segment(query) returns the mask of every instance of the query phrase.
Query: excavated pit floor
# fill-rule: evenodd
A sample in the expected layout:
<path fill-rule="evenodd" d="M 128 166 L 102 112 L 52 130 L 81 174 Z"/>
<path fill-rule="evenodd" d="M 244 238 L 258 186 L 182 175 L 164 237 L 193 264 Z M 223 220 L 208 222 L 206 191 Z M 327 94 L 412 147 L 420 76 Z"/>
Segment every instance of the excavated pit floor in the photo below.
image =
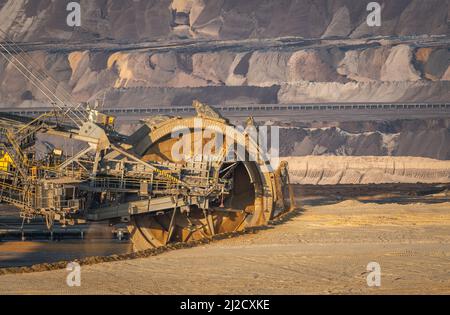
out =
<path fill-rule="evenodd" d="M 309 202 L 298 211 L 281 221 L 266 228 L 236 237 L 197 245 L 192 248 L 171 248 L 135 256 L 143 258 L 121 260 L 92 264 L 103 260 L 86 261 L 82 268 L 82 282 L 80 288 L 69 288 L 66 284 L 67 271 L 63 269 L 23 274 L 8 274 L 0 276 L 0 294 L 26 293 L 53 294 L 287 294 L 351 294 L 420 294 L 424 293 L 449 294 L 450 289 L 450 201 L 445 195 L 437 194 L 437 204 L 431 196 L 421 200 L 415 197 L 410 204 L 403 199 L 400 205 L 391 195 L 388 203 L 384 203 L 382 197 L 360 198 L 359 202 L 352 196 L 344 201 L 330 200 L 319 205 Z M 381 267 L 381 287 L 375 288 L 368 287 L 366 280 L 368 273 L 366 267 L 371 262 L 378 262 Z M 305 199 L 312 200 L 314 194 L 303 189 Z"/>

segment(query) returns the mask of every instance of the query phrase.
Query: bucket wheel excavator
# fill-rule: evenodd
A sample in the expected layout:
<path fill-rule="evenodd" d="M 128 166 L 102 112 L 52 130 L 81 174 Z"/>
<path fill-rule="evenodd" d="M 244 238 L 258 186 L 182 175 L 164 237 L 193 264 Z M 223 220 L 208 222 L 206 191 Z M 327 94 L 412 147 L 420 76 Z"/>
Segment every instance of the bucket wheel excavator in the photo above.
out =
<path fill-rule="evenodd" d="M 247 228 L 267 224 L 269 220 L 294 207 L 294 199 L 289 184 L 287 164 L 282 162 L 277 169 L 273 169 L 267 156 L 249 130 L 256 127 L 252 123 L 239 132 L 225 119 L 208 106 L 194 100 L 197 115 L 192 117 L 149 117 L 142 120 L 142 125 L 131 137 L 120 134 L 114 130 L 115 119 L 85 105 L 72 103 L 69 93 L 62 91 L 50 75 L 36 65 L 30 57 L 10 40 L 0 42 L 0 54 L 26 78 L 53 106 L 54 110 L 36 118 L 1 115 L 0 120 L 0 201 L 18 207 L 24 220 L 44 216 L 50 229 L 54 222 L 74 224 L 90 221 L 108 221 L 112 224 L 126 224 L 136 251 L 177 242 L 187 242 Z M 39 157 L 35 149 L 38 136 L 42 134 L 54 138 L 62 138 L 82 144 L 78 152 L 70 154 L 55 149 Z M 204 147 L 209 145 L 211 150 L 205 155 Z M 247 159 L 253 153 L 257 158 Z"/>
<path fill-rule="evenodd" d="M 248 227 L 264 225 L 273 218 L 294 207 L 293 193 L 290 189 L 287 164 L 282 162 L 276 171 L 272 170 L 269 160 L 264 158 L 247 160 L 242 156 L 237 156 L 236 147 L 246 148 L 240 153 L 248 155 L 249 152 L 260 152 L 260 148 L 246 132 L 237 133 L 235 128 L 206 105 L 194 101 L 194 106 L 197 110 L 197 116 L 184 118 L 176 117 L 155 117 L 145 120 L 146 124 L 130 138 L 136 153 L 147 163 L 170 163 L 191 174 L 182 179 L 193 187 L 204 189 L 202 194 L 194 198 L 197 202 L 191 202 L 189 206 L 163 213 L 137 215 L 133 217 L 129 230 L 136 248 L 143 249 L 154 246 L 161 246 L 171 241 L 184 242 L 213 236 L 218 234 L 242 230 Z M 187 161 L 174 156 L 174 145 L 179 139 L 173 137 L 173 131 L 180 128 L 185 129 L 189 148 L 205 148 L 218 137 L 222 140 L 234 138 L 236 146 L 223 144 L 221 152 L 216 152 L 213 159 L 209 159 L 203 155 L 190 155 L 194 158 Z"/>

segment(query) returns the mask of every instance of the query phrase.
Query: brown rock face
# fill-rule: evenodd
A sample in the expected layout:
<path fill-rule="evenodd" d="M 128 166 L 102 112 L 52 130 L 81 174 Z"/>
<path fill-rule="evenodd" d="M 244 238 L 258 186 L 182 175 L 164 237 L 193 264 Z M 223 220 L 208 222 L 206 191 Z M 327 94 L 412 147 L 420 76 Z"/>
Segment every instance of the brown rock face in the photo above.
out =
<path fill-rule="evenodd" d="M 292 54 L 288 64 L 289 72 L 289 82 L 309 81 L 312 82 L 324 82 L 343 81 L 343 80 L 336 71 L 333 60 L 333 56 L 339 58 L 341 54 L 338 52 L 321 50 L 317 51 L 311 50 L 301 50 Z"/>
<path fill-rule="evenodd" d="M 390 48 L 386 47 L 381 47 L 379 48 L 370 48 L 362 50 L 353 50 L 346 52 L 345 57 L 338 66 L 337 72 L 352 80 L 362 82 L 373 81 L 377 81 L 381 80 L 381 71 L 390 53 Z"/>
<path fill-rule="evenodd" d="M 405 45 L 400 45 L 391 49 L 390 53 L 385 62 L 381 70 L 380 77 L 381 81 L 417 81 L 420 79 L 420 75 L 414 67 L 411 62 L 412 52 L 411 48 Z"/>
<path fill-rule="evenodd" d="M 314 126 L 314 123 L 306 124 L 308 128 L 286 128 L 280 130 L 280 156 L 286 156 L 330 155 L 337 156 L 407 156 L 426 157 L 443 160 L 450 160 L 450 149 L 448 145 L 450 141 L 450 119 L 429 119 L 427 120 L 407 120 L 354 122 L 323 123 L 319 126 Z"/>
<path fill-rule="evenodd" d="M 56 90 L 67 89 L 76 101 L 86 101 L 105 98 L 109 106 L 165 105 L 174 104 L 185 105 L 195 97 L 204 97 L 203 101 L 213 103 L 248 103 L 346 102 L 449 101 L 450 70 L 448 43 L 448 0 L 380 0 L 382 25 L 378 27 L 369 27 L 366 22 L 367 15 L 366 2 L 357 0 L 280 0 L 213 1 L 199 0 L 81 0 L 82 27 L 72 28 L 66 25 L 66 1 L 32 0 L 0 1 L 0 27 L 17 41 L 34 43 L 28 46 L 32 59 L 51 73 L 55 80 L 49 83 Z M 0 106 L 45 106 L 48 101 L 11 66 L 0 60 Z M 57 48 L 51 45 L 39 46 L 38 41 L 58 43 Z"/>
<path fill-rule="evenodd" d="M 262 103 L 343 102 L 366 102 L 427 101 L 444 102 L 449 100 L 449 50 L 443 47 L 415 48 L 404 44 L 400 45 L 351 49 L 333 48 L 301 49 L 285 51 L 275 50 L 260 50 L 245 52 L 235 52 L 227 49 L 214 52 L 167 52 L 157 53 L 142 51 L 112 52 L 77 51 L 65 53 L 31 52 L 30 56 L 37 64 L 50 72 L 55 79 L 51 84 L 55 90 L 65 87 L 76 101 L 88 101 L 105 97 L 110 106 L 161 105 L 176 101 L 178 105 L 188 105 L 195 95 L 201 95 L 214 104 L 257 102 Z M 47 101 L 34 86 L 30 85 L 13 66 L 0 60 L 0 102 L 4 108 L 16 105 L 31 106 L 30 101 L 34 102 L 34 106 L 42 106 Z M 206 94 L 214 90 L 223 96 L 224 100 Z"/>
<path fill-rule="evenodd" d="M 416 57 L 418 67 L 422 72 L 425 78 L 431 80 L 435 81 L 442 80 L 449 81 L 448 73 L 448 69 L 450 65 L 450 55 L 449 50 L 445 48 L 439 49 L 422 48 L 417 50 Z"/>
<path fill-rule="evenodd" d="M 62 40 L 110 38 L 121 41 L 154 40 L 181 38 L 203 38 L 228 39 L 261 38 L 291 36 L 314 38 L 339 36 L 356 38 L 379 35 L 393 35 L 448 34 L 447 24 L 448 6 L 447 0 L 378 0 L 382 7 L 382 26 L 375 28 L 366 26 L 367 13 L 366 2 L 354 0 L 320 0 L 316 1 L 302 0 L 252 0 L 240 1 L 236 0 L 218 1 L 194 0 L 79 0 L 82 12 L 82 29 L 75 31 L 66 24 L 65 18 L 68 13 L 66 9 L 67 1 L 32 0 L 0 1 L 0 28 L 18 39 L 32 41 L 48 39 Z"/>

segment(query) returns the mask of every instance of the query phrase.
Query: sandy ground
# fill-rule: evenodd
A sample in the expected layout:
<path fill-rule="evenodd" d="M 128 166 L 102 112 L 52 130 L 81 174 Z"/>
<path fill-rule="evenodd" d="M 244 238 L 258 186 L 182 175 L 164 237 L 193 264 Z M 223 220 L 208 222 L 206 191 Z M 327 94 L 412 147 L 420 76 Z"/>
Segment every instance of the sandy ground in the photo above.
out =
<path fill-rule="evenodd" d="M 16 241 L 0 243 L 0 268 L 31 266 L 45 262 L 50 263 L 91 257 L 126 254 L 133 251 L 131 242 L 112 240 L 102 240 L 96 239 L 94 240 L 68 240 L 60 242 L 40 241 Z"/>
<path fill-rule="evenodd" d="M 29 274 L 6 275 L 0 277 L 0 294 L 7 294 L 175 294 L 317 294 L 417 294 L 428 293 L 439 294 L 450 293 L 450 203 L 401 205 L 395 204 L 363 204 L 357 201 L 345 201 L 338 204 L 322 206 L 305 206 L 305 210 L 283 224 L 270 227 L 258 233 L 221 241 L 197 248 L 178 250 L 147 258 L 87 266 L 82 267 L 82 282 L 80 288 L 69 288 L 66 284 L 67 271 L 62 270 Z M 381 267 L 381 288 L 368 288 L 366 281 L 367 274 L 366 267 L 369 262 L 378 262 Z"/>

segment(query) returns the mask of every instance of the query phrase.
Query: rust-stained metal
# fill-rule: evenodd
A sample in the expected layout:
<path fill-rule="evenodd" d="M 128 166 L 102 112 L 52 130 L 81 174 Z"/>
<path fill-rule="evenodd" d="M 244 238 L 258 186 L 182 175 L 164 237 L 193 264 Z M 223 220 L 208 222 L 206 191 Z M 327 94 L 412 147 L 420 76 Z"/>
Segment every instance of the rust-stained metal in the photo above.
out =
<path fill-rule="evenodd" d="M 263 225 L 276 216 L 293 207 L 293 197 L 289 198 L 285 188 L 288 184 L 287 165 L 282 162 L 280 170 L 273 170 L 257 142 L 246 130 L 237 133 L 232 125 L 207 105 L 194 101 L 193 105 L 197 112 L 196 116 L 186 118 L 163 116 L 143 118 L 143 126 L 131 136 L 124 136 L 114 130 L 115 118 L 101 113 L 95 108 L 71 103 L 67 95 L 57 93 L 45 83 L 51 81 L 48 75 L 30 66 L 24 54 L 18 54 L 12 42 L 0 43 L 0 53 L 39 90 L 45 95 L 54 106 L 55 110 L 33 119 L 3 114 L 0 119 L 0 200 L 20 208 L 23 219 L 44 216 L 49 227 L 56 221 L 66 224 L 76 224 L 80 222 L 109 220 L 112 224 L 127 223 L 136 250 L 162 246 L 172 242 L 184 242 L 212 237 L 217 234 L 242 230 L 248 227 Z M 68 154 L 59 149 L 53 149 L 44 156 L 37 156 L 35 148 L 36 138 L 41 134 L 83 143 L 83 147 L 79 151 Z M 195 149 L 188 158 L 178 159 L 173 155 L 175 146 L 181 142 L 176 135 L 179 130 L 184 130 L 187 143 Z M 203 148 L 213 135 L 214 141 L 223 136 L 222 145 L 215 148 L 214 154 L 195 153 L 196 147 Z M 227 139 L 235 141 L 237 145 L 245 148 L 243 154 L 257 153 L 258 159 L 248 160 L 233 151 Z M 247 128 L 256 128 L 254 121 L 250 119 Z"/>
<path fill-rule="evenodd" d="M 44 216 L 50 226 L 55 220 L 67 225 L 79 222 L 108 220 L 114 223 L 127 223 L 136 251 L 164 245 L 170 242 L 184 242 L 265 224 L 271 219 L 292 207 L 286 188 L 288 184 L 287 165 L 282 162 L 279 170 L 272 170 L 267 160 L 248 161 L 236 159 L 225 159 L 229 154 L 226 144 L 217 152 L 216 159 L 210 160 L 203 158 L 177 161 L 171 154 L 174 143 L 173 131 L 182 126 L 189 130 L 192 144 L 199 139 L 204 144 L 205 139 L 196 137 L 196 119 L 201 119 L 201 134 L 211 129 L 225 138 L 234 128 L 222 117 L 206 115 L 206 110 L 197 116 L 184 118 L 170 117 L 159 121 L 150 128 L 145 124 L 130 137 L 119 135 L 110 128 L 92 121 L 86 122 L 78 131 L 67 126 L 48 127 L 37 129 L 35 131 L 85 141 L 86 147 L 71 156 L 63 156 L 60 150 L 53 150 L 46 159 L 38 160 L 34 158 L 31 142 L 22 145 L 15 140 L 15 129 L 2 129 L 0 145 L 4 153 L 0 170 L 0 200 L 19 207 L 24 218 Z M 243 133 L 233 139 L 255 151 L 260 149 Z M 17 127 L 24 128 L 17 120 Z M 57 151 L 58 159 L 52 156 Z"/>

